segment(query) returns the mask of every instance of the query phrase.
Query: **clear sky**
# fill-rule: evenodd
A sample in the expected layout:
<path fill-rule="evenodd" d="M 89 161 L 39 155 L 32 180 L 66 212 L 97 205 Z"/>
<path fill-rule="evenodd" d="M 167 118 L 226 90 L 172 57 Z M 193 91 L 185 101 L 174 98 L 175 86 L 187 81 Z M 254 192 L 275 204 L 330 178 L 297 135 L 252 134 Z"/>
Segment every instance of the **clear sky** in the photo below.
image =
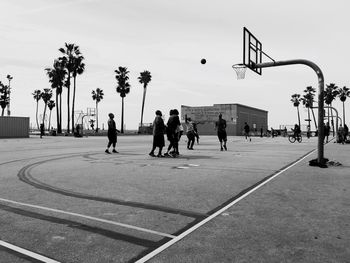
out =
<path fill-rule="evenodd" d="M 292 1 L 270 0 L 220 0 L 216 1 L 200 0 L 59 0 L 1 0 L 0 5 L 2 12 L 0 19 L 0 81 L 7 83 L 6 74 L 12 75 L 11 111 L 13 116 L 29 116 L 33 125 L 35 121 L 35 102 L 31 94 L 36 89 L 51 87 L 44 69 L 52 66 L 54 60 L 60 55 L 58 50 L 65 42 L 77 44 L 85 58 L 86 72 L 77 79 L 76 111 L 95 106 L 90 92 L 98 87 L 104 90 L 105 97 L 99 105 L 100 113 L 100 123 L 107 121 L 109 112 L 115 113 L 118 127 L 120 125 L 121 99 L 116 90 L 115 68 L 126 66 L 130 72 L 131 91 L 125 99 L 125 123 L 127 129 L 136 129 L 140 120 L 143 86 L 137 81 L 140 71 L 149 70 L 153 76 L 147 92 L 144 119 L 145 123 L 153 121 L 155 110 L 160 109 L 167 117 L 170 109 L 175 108 L 180 109 L 180 105 L 200 106 L 224 103 L 239 103 L 269 111 L 269 126 L 277 127 L 281 124 L 294 124 L 297 120 L 296 111 L 289 99 L 293 93 L 302 93 L 306 86 L 317 87 L 317 78 L 312 69 L 302 65 L 286 66 L 263 69 L 263 76 L 247 71 L 245 80 L 237 80 L 231 65 L 242 62 L 242 30 L 245 25 L 262 43 L 264 51 L 276 60 L 307 59 L 316 63 L 321 69 L 325 77 L 325 84 L 333 83 L 349 87 L 349 18 L 350 2 L 345 0 L 296 0 Z M 350 118 L 350 103 L 348 98 L 346 115 Z M 207 58 L 207 65 L 200 64 L 200 58 Z M 341 103 L 335 102 L 336 106 L 342 116 Z M 306 111 L 301 108 L 302 120 L 307 117 Z M 43 102 L 38 109 L 42 114 Z M 55 114 L 52 119 L 55 127 Z M 64 89 L 63 98 L 67 95 Z"/>

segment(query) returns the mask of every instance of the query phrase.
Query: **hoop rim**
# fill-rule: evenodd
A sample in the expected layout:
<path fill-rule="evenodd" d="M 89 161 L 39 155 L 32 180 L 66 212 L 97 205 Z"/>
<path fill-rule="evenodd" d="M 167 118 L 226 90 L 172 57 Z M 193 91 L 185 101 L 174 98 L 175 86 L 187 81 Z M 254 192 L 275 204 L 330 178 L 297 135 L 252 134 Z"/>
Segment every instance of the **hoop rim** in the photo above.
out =
<path fill-rule="evenodd" d="M 241 63 L 237 64 L 232 65 L 232 68 L 247 68 L 247 66 L 245 64 Z"/>

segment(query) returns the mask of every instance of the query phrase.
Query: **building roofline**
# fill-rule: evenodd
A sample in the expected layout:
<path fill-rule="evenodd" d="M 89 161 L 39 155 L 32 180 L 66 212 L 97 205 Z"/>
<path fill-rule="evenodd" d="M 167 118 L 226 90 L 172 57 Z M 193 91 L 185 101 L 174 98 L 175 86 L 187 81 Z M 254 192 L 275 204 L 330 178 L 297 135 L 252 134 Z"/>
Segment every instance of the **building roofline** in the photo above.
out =
<path fill-rule="evenodd" d="M 182 108 L 182 106 L 186 107 L 193 108 L 197 107 L 195 108 L 204 107 L 210 107 L 222 105 L 230 105 L 239 106 L 252 109 L 268 113 L 268 111 L 253 107 L 237 103 L 221 103 L 219 104 L 214 104 L 211 106 L 193 106 L 181 105 Z"/>

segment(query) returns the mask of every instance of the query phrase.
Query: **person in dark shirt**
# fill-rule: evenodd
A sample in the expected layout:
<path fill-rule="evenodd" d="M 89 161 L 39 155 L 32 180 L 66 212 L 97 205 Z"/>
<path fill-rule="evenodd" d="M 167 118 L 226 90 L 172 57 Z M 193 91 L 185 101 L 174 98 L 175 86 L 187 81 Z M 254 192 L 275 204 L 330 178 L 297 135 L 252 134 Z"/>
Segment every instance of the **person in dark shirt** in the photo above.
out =
<path fill-rule="evenodd" d="M 167 123 L 166 134 L 167 132 L 167 139 L 168 139 L 170 143 L 168 147 L 167 152 L 163 155 L 167 157 L 170 156 L 175 157 L 179 155 L 178 144 L 181 130 L 180 127 L 181 125 L 179 117 L 179 113 L 177 109 L 172 109 L 174 110 L 170 110 L 170 116 Z M 173 147 L 173 150 L 170 154 L 170 151 Z"/>
<path fill-rule="evenodd" d="M 249 141 L 251 141 L 250 134 L 250 128 L 248 124 L 247 123 L 246 121 L 244 127 L 244 132 L 245 138 L 247 141 L 249 137 Z"/>
<path fill-rule="evenodd" d="M 154 152 L 157 147 L 159 147 L 159 151 L 157 157 L 162 157 L 162 150 L 165 145 L 164 138 L 164 134 L 165 126 L 164 122 L 162 118 L 162 114 L 160 110 L 158 110 L 155 112 L 156 116 L 153 122 L 153 146 L 151 151 L 149 154 L 150 156 L 155 157 L 155 156 Z"/>
<path fill-rule="evenodd" d="M 222 152 L 224 148 L 226 151 L 227 149 L 226 143 L 227 141 L 226 124 L 226 120 L 222 118 L 222 114 L 220 112 L 219 116 L 219 120 L 215 123 L 215 126 L 217 130 L 217 134 L 220 144 L 220 148 Z"/>
<path fill-rule="evenodd" d="M 104 151 L 110 155 L 109 148 L 112 144 L 113 148 L 112 152 L 114 153 L 118 153 L 115 148 L 116 147 L 117 139 L 117 134 L 118 130 L 116 128 L 116 124 L 114 120 L 114 114 L 110 113 L 109 114 L 108 126 L 108 130 L 107 134 L 109 142 L 108 141 L 107 149 Z"/>

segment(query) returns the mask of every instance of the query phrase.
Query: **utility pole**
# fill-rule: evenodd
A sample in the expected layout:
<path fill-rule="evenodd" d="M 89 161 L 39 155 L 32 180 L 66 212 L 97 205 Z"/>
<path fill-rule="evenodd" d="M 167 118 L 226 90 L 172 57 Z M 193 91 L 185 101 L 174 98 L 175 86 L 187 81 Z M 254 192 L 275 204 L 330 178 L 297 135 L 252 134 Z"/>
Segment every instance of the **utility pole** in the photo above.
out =
<path fill-rule="evenodd" d="M 10 106 L 10 102 L 11 86 L 10 87 L 11 80 L 14 78 L 10 75 L 7 75 L 7 78 L 9 82 L 8 91 L 8 99 L 7 112 L 7 116 L 10 116 L 11 115 Z"/>

